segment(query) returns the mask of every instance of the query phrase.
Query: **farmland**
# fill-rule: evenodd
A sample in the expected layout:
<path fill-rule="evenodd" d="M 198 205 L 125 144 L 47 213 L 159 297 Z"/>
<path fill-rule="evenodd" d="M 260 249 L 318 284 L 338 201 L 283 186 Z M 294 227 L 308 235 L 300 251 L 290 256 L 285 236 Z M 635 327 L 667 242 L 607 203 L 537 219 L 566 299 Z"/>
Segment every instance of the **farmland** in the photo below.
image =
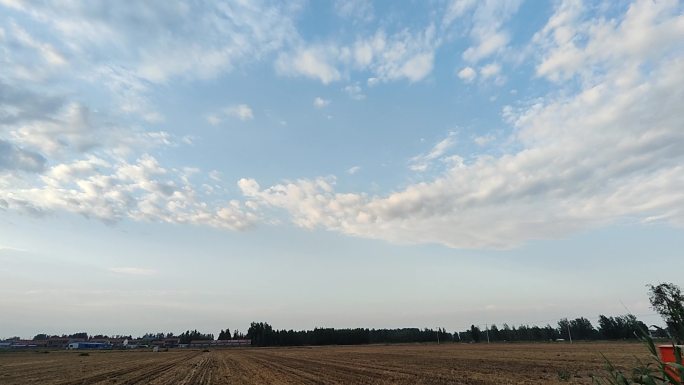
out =
<path fill-rule="evenodd" d="M 278 348 L 244 348 L 201 350 L 171 350 L 167 352 L 133 351 L 90 351 L 87 356 L 75 351 L 12 351 L 0 352 L 0 383 L 5 385 L 34 384 L 114 384 L 121 385 L 146 384 L 415 384 L 591 384 L 591 374 L 603 374 L 604 363 L 601 352 L 619 366 L 632 364 L 636 357 L 647 360 L 645 347 L 637 343 L 539 343 L 535 344 L 497 344 L 385 345 Z"/>

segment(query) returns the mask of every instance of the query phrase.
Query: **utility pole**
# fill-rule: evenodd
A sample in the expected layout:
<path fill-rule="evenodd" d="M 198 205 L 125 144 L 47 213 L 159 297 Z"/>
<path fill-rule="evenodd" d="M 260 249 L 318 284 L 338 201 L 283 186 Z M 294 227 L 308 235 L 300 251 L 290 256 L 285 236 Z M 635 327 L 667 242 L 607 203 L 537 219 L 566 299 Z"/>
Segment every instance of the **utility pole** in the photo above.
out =
<path fill-rule="evenodd" d="M 570 322 L 568 321 L 567 327 L 569 338 L 571 344 L 573 343 L 572 340 L 572 338 L 570 328 Z"/>
<path fill-rule="evenodd" d="M 437 337 L 437 343 L 440 344 L 440 330 L 441 330 L 438 326 Z"/>
<path fill-rule="evenodd" d="M 488 328 L 488 324 L 486 324 L 486 330 L 487 342 L 489 345 L 490 341 Z"/>

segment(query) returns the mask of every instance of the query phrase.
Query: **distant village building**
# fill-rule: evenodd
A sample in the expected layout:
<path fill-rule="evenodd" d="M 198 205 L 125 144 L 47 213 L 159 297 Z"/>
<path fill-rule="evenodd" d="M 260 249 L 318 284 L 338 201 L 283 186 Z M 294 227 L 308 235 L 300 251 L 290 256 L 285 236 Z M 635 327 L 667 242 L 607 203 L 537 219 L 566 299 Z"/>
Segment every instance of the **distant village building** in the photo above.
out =
<path fill-rule="evenodd" d="M 111 349 L 112 345 L 108 343 L 98 342 L 72 342 L 68 344 L 67 349 L 71 350 L 76 349 L 92 349 L 94 350 Z"/>
<path fill-rule="evenodd" d="M 52 348 L 60 348 L 62 349 L 66 347 L 70 341 L 69 338 L 52 337 L 47 340 L 47 347 Z"/>
<path fill-rule="evenodd" d="M 175 348 L 179 346 L 180 340 L 179 338 L 166 338 L 164 339 L 154 340 L 150 342 L 150 345 L 154 347 L 165 348 Z"/>

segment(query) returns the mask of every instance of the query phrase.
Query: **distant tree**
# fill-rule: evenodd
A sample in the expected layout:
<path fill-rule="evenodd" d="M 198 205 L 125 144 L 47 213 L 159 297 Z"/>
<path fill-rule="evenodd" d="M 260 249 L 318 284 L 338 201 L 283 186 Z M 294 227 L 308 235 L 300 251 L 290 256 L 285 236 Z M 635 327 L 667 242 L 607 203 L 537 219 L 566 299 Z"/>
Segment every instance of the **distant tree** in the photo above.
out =
<path fill-rule="evenodd" d="M 81 332 L 79 333 L 75 333 L 67 336 L 67 338 L 75 338 L 88 340 L 88 334 L 85 332 Z"/>
<path fill-rule="evenodd" d="M 49 339 L 49 335 L 40 333 L 42 334 L 38 334 L 32 338 L 34 339 L 32 340 L 45 340 Z"/>
<path fill-rule="evenodd" d="M 145 333 L 142 337 L 142 339 L 147 340 L 160 340 L 165 338 L 166 334 L 167 333 L 159 332 L 155 333 L 149 332 L 147 333 Z"/>
<path fill-rule="evenodd" d="M 647 330 L 647 326 L 633 315 L 629 314 L 625 315 L 613 317 L 608 317 L 604 315 L 599 315 L 599 333 L 602 338 L 613 340 L 616 339 L 630 339 L 637 338 L 639 332 L 642 331 Z"/>
<path fill-rule="evenodd" d="M 515 340 L 514 333 L 510 326 L 506 323 L 504 323 L 501 330 L 500 331 L 501 338 L 505 341 L 511 341 Z"/>
<path fill-rule="evenodd" d="M 567 318 L 562 318 L 562 319 L 558 321 L 558 330 L 561 338 L 569 340 L 571 338 L 569 328 L 569 322 Z"/>
<path fill-rule="evenodd" d="M 574 339 L 580 340 L 581 339 L 585 340 L 592 339 L 596 339 L 596 331 L 589 320 L 583 317 L 581 317 L 570 321 L 570 329 L 572 333 Z"/>
<path fill-rule="evenodd" d="M 248 330 L 246 337 L 252 341 L 252 345 L 259 346 L 270 346 L 274 341 L 274 333 L 272 327 L 268 323 L 262 322 L 252 322 Z M 324 339 L 325 329 L 314 329 L 314 333 L 318 334 L 320 339 Z"/>
<path fill-rule="evenodd" d="M 438 339 L 441 343 L 453 341 L 453 337 L 450 332 L 449 334 L 444 328 L 438 328 L 437 333 Z"/>
<path fill-rule="evenodd" d="M 219 340 L 227 340 L 231 339 L 231 336 L 230 329 L 226 329 L 225 331 L 222 329 L 219 334 L 218 339 Z"/>
<path fill-rule="evenodd" d="M 478 342 L 480 341 L 480 329 L 474 325 L 471 325 L 470 332 L 472 341 L 477 343 Z"/>
<path fill-rule="evenodd" d="M 619 335 L 619 330 L 616 322 L 613 317 L 608 317 L 604 315 L 599 315 L 599 319 L 598 323 L 599 327 L 599 331 L 602 337 L 606 339 L 616 339 L 620 338 Z"/>
<path fill-rule="evenodd" d="M 211 334 L 205 334 L 198 332 L 196 329 L 192 331 L 187 331 L 178 336 L 181 344 L 187 344 L 194 340 L 213 340 L 215 335 Z"/>
<path fill-rule="evenodd" d="M 681 292 L 681 290 L 677 285 L 670 283 L 662 283 L 656 286 L 648 285 L 650 291 L 649 295 L 649 299 L 653 309 L 657 311 L 663 318 L 666 323 L 668 330 L 672 337 L 680 345 L 684 340 L 684 297 Z"/>
<path fill-rule="evenodd" d="M 498 327 L 494 324 L 492 324 L 489 328 L 490 340 L 493 341 L 498 341 L 502 338 L 500 338 L 500 333 Z"/>

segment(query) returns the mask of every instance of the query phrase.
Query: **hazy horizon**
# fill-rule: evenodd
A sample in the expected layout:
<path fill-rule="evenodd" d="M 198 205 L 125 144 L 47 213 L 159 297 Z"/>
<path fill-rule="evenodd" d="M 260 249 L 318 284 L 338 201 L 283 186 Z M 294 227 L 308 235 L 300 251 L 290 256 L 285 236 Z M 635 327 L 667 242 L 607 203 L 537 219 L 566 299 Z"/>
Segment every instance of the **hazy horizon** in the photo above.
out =
<path fill-rule="evenodd" d="M 134 334 L 196 330 L 216 334 L 223 328 L 245 332 L 251 321 L 266 321 L 276 329 L 438 327 L 460 331 L 471 325 L 555 324 L 561 318 L 610 316 L 632 313 L 649 325 L 662 323 L 649 304 L 646 285 L 669 281 L 681 286 L 684 267 L 684 3 L 678 0 L 607 2 L 602 1 L 440 0 L 429 2 L 312 1 L 148 2 L 80 2 L 0 0 L 0 315 L 0 338 L 48 333 Z"/>

